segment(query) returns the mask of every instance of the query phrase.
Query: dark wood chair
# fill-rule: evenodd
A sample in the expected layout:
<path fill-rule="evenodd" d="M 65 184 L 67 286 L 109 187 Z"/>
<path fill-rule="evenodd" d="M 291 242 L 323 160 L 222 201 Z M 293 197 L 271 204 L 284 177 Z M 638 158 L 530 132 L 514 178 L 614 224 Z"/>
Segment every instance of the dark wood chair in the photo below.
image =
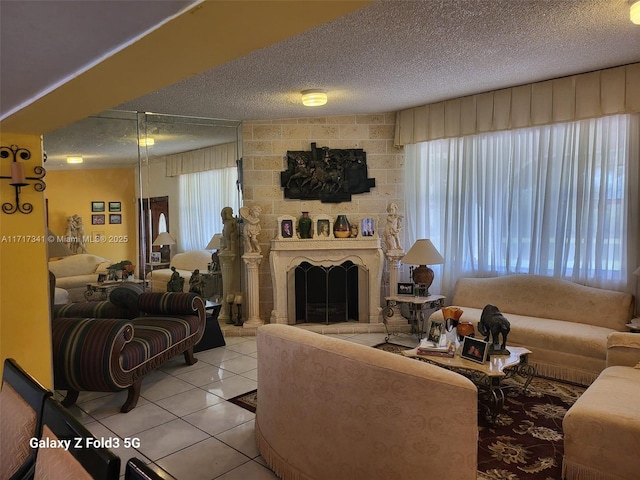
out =
<path fill-rule="evenodd" d="M 41 438 L 42 419 L 45 400 L 52 396 L 52 392 L 43 386 L 19 366 L 15 360 L 9 358 L 4 361 L 2 385 L 0 392 L 0 459 L 0 478 L 14 480 L 32 477 L 38 449 L 30 445 L 31 438 Z"/>

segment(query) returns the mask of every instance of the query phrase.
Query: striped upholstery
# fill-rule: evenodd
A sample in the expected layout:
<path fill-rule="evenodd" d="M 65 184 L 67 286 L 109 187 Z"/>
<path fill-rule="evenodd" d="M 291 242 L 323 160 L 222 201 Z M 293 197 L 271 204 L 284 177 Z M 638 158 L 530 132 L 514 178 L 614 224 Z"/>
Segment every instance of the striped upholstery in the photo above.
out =
<path fill-rule="evenodd" d="M 62 305 L 55 305 L 53 308 L 53 318 L 85 318 L 89 317 L 94 318 L 124 318 L 129 319 L 134 318 L 139 315 L 137 309 L 133 311 L 120 307 L 109 301 L 85 302 L 73 303 Z"/>
<path fill-rule="evenodd" d="M 66 315 L 93 313 L 103 314 L 117 307 L 110 302 L 89 302 L 62 307 L 52 324 L 55 388 L 82 391 L 118 391 L 129 387 L 145 374 L 153 370 L 169 359 L 190 349 L 203 337 L 206 321 L 204 301 L 200 296 L 189 293 L 161 292 L 148 292 L 138 295 L 138 307 L 142 316 L 133 319 L 119 318 L 87 318 L 65 318 Z"/>
<path fill-rule="evenodd" d="M 134 318 L 139 315 L 138 298 L 144 291 L 144 285 L 141 283 L 127 282 L 123 282 L 109 293 L 109 300 L 114 304 L 129 311 L 133 316 L 129 318 Z"/>

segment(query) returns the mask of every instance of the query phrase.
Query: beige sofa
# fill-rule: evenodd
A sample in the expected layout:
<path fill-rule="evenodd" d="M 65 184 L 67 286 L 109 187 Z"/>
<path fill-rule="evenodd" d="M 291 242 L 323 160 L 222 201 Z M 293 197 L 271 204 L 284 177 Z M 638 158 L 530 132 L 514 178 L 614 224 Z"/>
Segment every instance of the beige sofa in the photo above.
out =
<path fill-rule="evenodd" d="M 211 253 L 203 250 L 196 250 L 176 254 L 172 259 L 169 267 L 176 267 L 176 270 L 184 280 L 183 292 L 189 292 L 189 282 L 192 273 L 195 269 L 199 269 L 201 273 L 207 273 L 208 265 L 211 261 Z M 152 291 L 163 292 L 167 291 L 167 284 L 171 278 L 172 272 L 171 268 L 160 269 L 149 272 L 146 277 L 152 286 Z"/>
<path fill-rule="evenodd" d="M 640 470 L 640 457 L 637 452 L 640 445 L 640 354 L 640 333 L 611 333 L 607 343 L 607 367 L 587 389 L 569 410 L 563 420 L 564 443 L 563 478 L 567 480 L 591 479 L 596 480 L 638 480 Z"/>
<path fill-rule="evenodd" d="M 511 323 L 511 330 L 508 336 L 508 344 L 529 348 L 533 352 L 529 361 L 536 366 L 538 375 L 589 385 L 606 366 L 607 352 L 607 338 L 612 332 L 628 330 L 626 325 L 632 319 L 633 307 L 633 296 L 625 293 L 583 286 L 566 280 L 534 275 L 513 275 L 495 278 L 465 278 L 458 280 L 451 303 L 464 311 L 461 320 L 473 322 L 478 337 L 477 327 L 484 305 L 495 304 Z M 429 319 L 442 321 L 444 316 L 441 311 L 434 313 Z"/>
<path fill-rule="evenodd" d="M 282 479 L 346 480 L 359 479 L 375 480 L 432 478 L 437 479 L 475 480 L 477 476 L 477 390 L 471 381 L 460 375 L 442 368 L 369 347 L 280 324 L 267 324 L 257 329 L 258 395 L 255 426 L 258 449 L 269 467 Z"/>
<path fill-rule="evenodd" d="M 108 268 L 112 262 L 99 256 L 90 254 L 78 254 L 62 258 L 63 259 L 51 261 L 48 264 L 49 271 L 55 275 L 56 279 L 56 288 L 63 289 L 68 292 L 68 302 L 80 302 L 85 301 L 84 295 L 87 283 L 96 282 L 99 274 L 108 274 Z"/>

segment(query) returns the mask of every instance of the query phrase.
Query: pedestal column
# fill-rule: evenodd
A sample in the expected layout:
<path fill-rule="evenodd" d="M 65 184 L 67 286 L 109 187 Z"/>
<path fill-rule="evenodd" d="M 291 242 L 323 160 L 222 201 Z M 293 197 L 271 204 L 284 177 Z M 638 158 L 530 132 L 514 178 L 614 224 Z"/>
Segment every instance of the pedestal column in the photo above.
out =
<path fill-rule="evenodd" d="M 234 287 L 235 283 L 235 274 L 234 261 L 236 257 L 235 253 L 226 250 L 219 253 L 219 257 L 221 265 L 223 288 L 223 293 L 221 301 L 222 305 L 218 319 L 225 322 L 230 320 L 227 301 L 228 295 L 234 295 L 235 291 Z"/>
<path fill-rule="evenodd" d="M 242 258 L 246 266 L 246 294 L 244 297 L 244 304 L 248 310 L 247 314 L 248 318 L 243 324 L 243 328 L 255 328 L 264 324 L 259 315 L 259 266 L 263 257 L 260 253 L 254 252 L 243 255 Z"/>
<path fill-rule="evenodd" d="M 401 260 L 406 253 L 402 250 L 394 249 L 396 250 L 389 250 L 384 254 L 387 258 L 389 266 L 389 290 L 388 295 L 393 296 L 397 295 L 398 274 Z M 407 319 L 401 315 L 399 305 L 393 304 L 395 305 L 390 305 L 393 310 L 393 315 L 388 317 L 385 319 L 388 325 L 396 325 L 401 326 L 407 324 Z"/>

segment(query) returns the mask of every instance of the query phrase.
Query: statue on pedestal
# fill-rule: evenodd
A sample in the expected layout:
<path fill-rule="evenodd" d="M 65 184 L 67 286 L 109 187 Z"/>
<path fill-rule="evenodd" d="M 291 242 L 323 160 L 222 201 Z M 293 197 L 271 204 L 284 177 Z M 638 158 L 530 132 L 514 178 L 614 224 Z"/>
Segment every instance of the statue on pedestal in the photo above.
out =
<path fill-rule="evenodd" d="M 244 221 L 243 233 L 245 246 L 245 253 L 261 253 L 261 248 L 258 241 L 258 236 L 261 230 L 259 214 L 261 213 L 261 209 L 258 205 L 250 207 L 240 207 L 240 215 Z"/>
<path fill-rule="evenodd" d="M 395 203 L 391 203 L 387 209 L 388 214 L 384 234 L 384 238 L 387 250 L 402 250 L 403 248 L 400 243 L 399 234 L 402 228 L 402 220 L 403 216 L 397 213 L 398 209 L 397 205 Z"/>
<path fill-rule="evenodd" d="M 222 233 L 223 237 L 221 243 L 221 250 L 225 250 L 233 253 L 237 253 L 237 240 L 238 236 L 237 221 L 233 214 L 233 209 L 230 207 L 224 207 L 221 212 L 221 216 L 223 224 L 223 229 Z"/>

